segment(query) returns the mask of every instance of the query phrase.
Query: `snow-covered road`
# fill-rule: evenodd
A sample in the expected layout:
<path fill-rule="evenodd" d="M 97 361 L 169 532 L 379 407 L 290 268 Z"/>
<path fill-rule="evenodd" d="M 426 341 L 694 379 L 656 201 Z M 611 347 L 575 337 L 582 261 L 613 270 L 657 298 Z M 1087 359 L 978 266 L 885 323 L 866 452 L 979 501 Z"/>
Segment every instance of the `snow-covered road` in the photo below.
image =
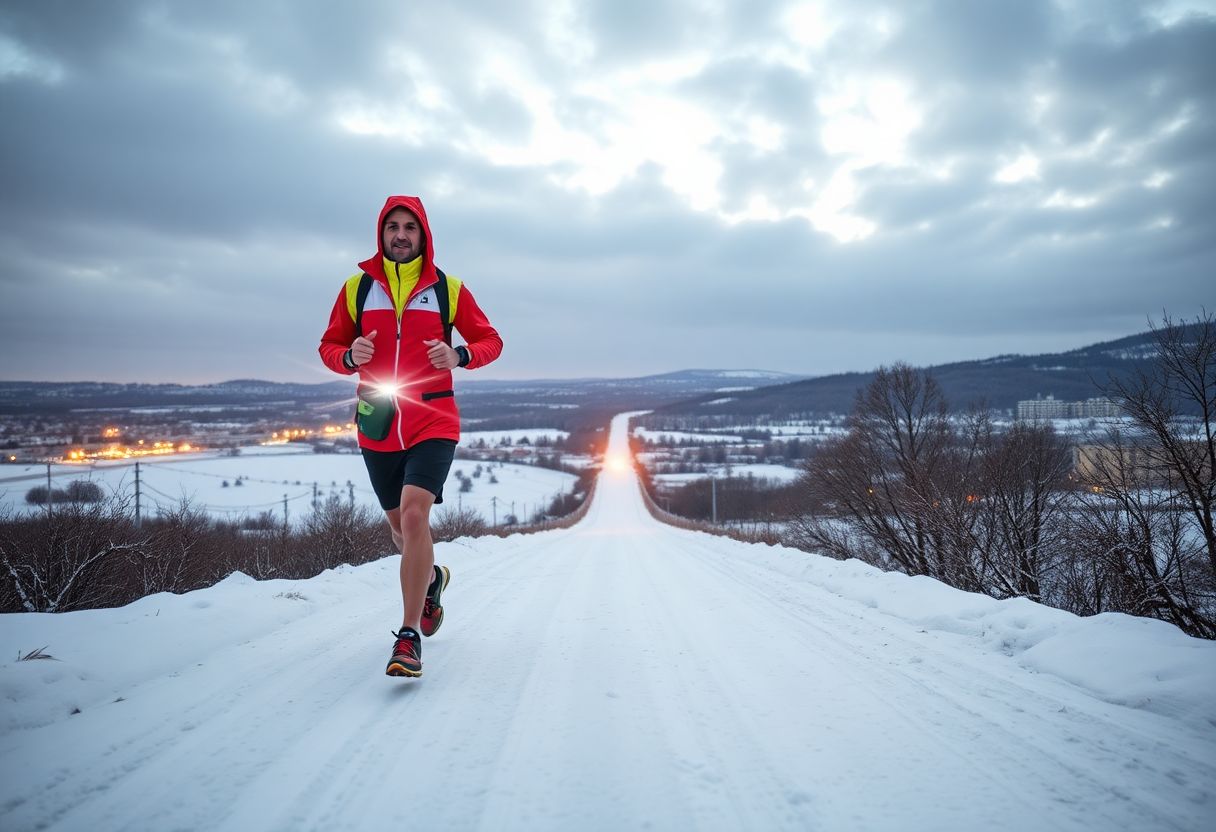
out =
<path fill-rule="evenodd" d="M 441 545 L 437 553 L 453 570 L 444 628 L 424 645 L 425 677 L 411 681 L 382 676 L 399 611 L 392 559 L 297 582 L 230 580 L 187 596 L 153 596 L 120 610 L 0 618 L 0 657 L 46 645 L 57 660 L 0 665 L 1 829 L 116 829 L 770 829 L 1015 830 L 1203 829 L 1216 815 L 1216 650 L 1163 624 L 1110 615 L 1086 620 L 1024 602 L 999 602 L 862 566 L 665 527 L 647 515 L 631 469 L 607 466 L 586 519 L 570 530 Z M 627 453 L 624 420 L 617 417 L 608 455 Z"/>

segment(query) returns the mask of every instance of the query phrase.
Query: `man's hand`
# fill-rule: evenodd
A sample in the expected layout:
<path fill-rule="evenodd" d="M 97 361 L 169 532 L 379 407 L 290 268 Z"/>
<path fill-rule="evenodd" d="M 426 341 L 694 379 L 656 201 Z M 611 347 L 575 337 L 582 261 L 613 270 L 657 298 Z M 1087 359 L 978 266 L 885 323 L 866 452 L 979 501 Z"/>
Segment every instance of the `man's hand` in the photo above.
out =
<path fill-rule="evenodd" d="M 351 345 L 351 359 L 357 365 L 361 365 L 370 361 L 374 353 L 373 340 L 378 332 L 374 330 L 366 336 L 357 337 Z"/>
<path fill-rule="evenodd" d="M 427 355 L 433 366 L 438 369 L 453 369 L 459 365 L 459 356 L 455 349 L 440 340 L 434 339 L 424 339 L 424 343 L 428 348 Z"/>

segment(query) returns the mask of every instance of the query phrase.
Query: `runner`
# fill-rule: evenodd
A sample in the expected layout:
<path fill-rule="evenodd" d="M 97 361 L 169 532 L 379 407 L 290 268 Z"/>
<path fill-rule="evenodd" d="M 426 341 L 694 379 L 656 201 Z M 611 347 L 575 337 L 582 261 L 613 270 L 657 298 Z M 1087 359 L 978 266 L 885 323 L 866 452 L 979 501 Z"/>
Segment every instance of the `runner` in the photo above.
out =
<path fill-rule="evenodd" d="M 443 489 L 459 438 L 459 413 L 453 395 L 451 369 L 474 369 L 496 360 L 502 351 L 502 340 L 461 280 L 446 275 L 435 266 L 433 239 L 422 203 L 416 196 L 391 196 L 380 212 L 377 227 L 377 254 L 359 264 L 361 272 L 348 279 L 338 295 L 318 350 L 324 363 L 335 372 L 359 375 L 357 415 L 358 441 L 374 489 L 387 518 L 393 541 L 401 552 L 400 577 L 403 617 L 386 671 L 388 676 L 421 676 L 421 635 L 431 636 L 443 621 L 442 593 L 451 578 L 448 567 L 435 565 L 429 518 L 432 505 L 443 502 Z M 463 346 L 451 347 L 452 327 L 467 341 Z"/>

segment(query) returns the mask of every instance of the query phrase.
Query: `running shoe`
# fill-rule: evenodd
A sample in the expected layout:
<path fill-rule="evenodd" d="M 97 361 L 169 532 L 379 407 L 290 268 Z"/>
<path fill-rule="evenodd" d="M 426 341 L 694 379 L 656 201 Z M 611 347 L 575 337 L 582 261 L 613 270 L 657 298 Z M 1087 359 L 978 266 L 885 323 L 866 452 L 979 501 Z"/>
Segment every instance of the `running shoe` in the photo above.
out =
<path fill-rule="evenodd" d="M 386 669 L 386 675 L 397 676 L 418 677 L 422 675 L 422 665 L 420 657 L 420 635 L 410 627 L 403 627 L 400 631 L 394 634 L 396 640 L 391 657 Z"/>
<path fill-rule="evenodd" d="M 430 637 L 438 630 L 443 620 L 444 612 L 441 602 L 441 594 L 450 581 L 450 570 L 445 566 L 435 565 L 434 570 L 434 577 L 428 588 L 420 624 L 421 634 Z"/>

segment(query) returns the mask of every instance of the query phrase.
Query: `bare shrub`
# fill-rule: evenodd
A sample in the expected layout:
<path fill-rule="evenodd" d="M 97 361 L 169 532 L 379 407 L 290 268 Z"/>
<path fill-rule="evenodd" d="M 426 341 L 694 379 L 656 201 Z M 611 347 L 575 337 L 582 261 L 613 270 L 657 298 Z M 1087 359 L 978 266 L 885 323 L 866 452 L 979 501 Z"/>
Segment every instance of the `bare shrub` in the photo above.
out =
<path fill-rule="evenodd" d="M 206 573 L 206 566 L 214 562 L 215 546 L 212 521 L 202 510 L 192 508 L 188 500 L 183 499 L 172 509 L 164 512 L 144 523 L 143 531 L 148 535 L 147 544 L 127 552 L 127 557 L 132 569 L 131 579 L 138 597 L 159 592 L 181 592 L 210 583 L 216 577 Z"/>
<path fill-rule="evenodd" d="M 294 565 L 309 574 L 289 577 L 307 577 L 342 564 L 358 565 L 382 556 L 389 547 L 384 545 L 387 528 L 382 515 L 364 506 L 353 505 L 332 494 L 307 516 L 295 546 Z"/>
<path fill-rule="evenodd" d="M 484 517 L 474 509 L 462 507 L 457 508 L 443 505 L 431 519 L 431 535 L 434 542 L 446 542 L 462 537 L 477 537 L 487 534 L 489 527 Z"/>
<path fill-rule="evenodd" d="M 131 520 L 126 499 L 116 494 L 102 503 L 67 503 L 47 513 L 39 513 L 20 518 L 0 517 L 0 579 L 6 586 L 6 609 L 16 608 L 31 612 L 56 612 L 112 605 L 128 601 L 123 575 L 127 555 L 147 545 L 147 538 L 139 533 Z"/>

